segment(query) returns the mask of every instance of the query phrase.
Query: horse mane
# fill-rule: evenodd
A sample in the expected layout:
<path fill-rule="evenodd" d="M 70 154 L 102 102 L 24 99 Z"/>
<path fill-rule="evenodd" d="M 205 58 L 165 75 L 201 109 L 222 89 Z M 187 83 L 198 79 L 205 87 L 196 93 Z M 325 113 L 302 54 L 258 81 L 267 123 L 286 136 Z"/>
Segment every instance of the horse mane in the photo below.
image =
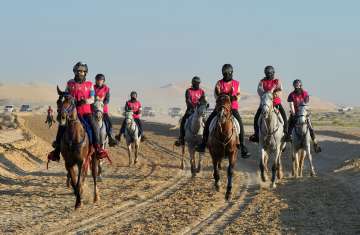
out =
<path fill-rule="evenodd" d="M 216 107 L 223 106 L 231 108 L 231 100 L 229 95 L 225 94 L 222 94 L 218 96 L 216 100 Z"/>

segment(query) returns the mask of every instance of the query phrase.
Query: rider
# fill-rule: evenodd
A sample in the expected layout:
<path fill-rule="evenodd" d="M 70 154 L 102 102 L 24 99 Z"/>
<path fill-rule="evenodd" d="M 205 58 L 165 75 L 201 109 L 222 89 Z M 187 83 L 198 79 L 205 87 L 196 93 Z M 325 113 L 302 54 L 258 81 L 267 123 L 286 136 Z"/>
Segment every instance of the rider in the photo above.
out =
<path fill-rule="evenodd" d="M 54 111 L 53 110 L 51 106 L 48 106 L 47 115 L 47 117 L 51 117 L 52 119 Z"/>
<path fill-rule="evenodd" d="M 75 73 L 74 79 L 68 80 L 65 92 L 70 95 L 75 99 L 76 108 L 78 115 L 79 119 L 83 125 L 89 137 L 90 144 L 94 144 L 93 145 L 99 157 L 102 158 L 107 157 L 107 153 L 98 143 L 97 135 L 95 132 L 97 128 L 93 128 L 96 124 L 96 123 L 92 114 L 91 105 L 94 101 L 94 96 L 95 94 L 92 82 L 90 81 L 86 81 L 86 75 L 88 71 L 88 66 L 81 62 L 79 62 L 74 65 L 73 69 L 74 75 Z M 58 131 L 57 133 L 55 142 L 53 144 L 54 149 L 48 156 L 48 160 L 59 161 L 60 159 L 60 145 L 62 136 L 65 130 L 64 126 L 59 125 Z"/>
<path fill-rule="evenodd" d="M 288 125 L 287 120 L 286 113 L 281 103 L 281 97 L 282 86 L 281 81 L 277 78 L 275 78 L 275 71 L 273 66 L 269 65 L 264 68 L 265 77 L 259 82 L 257 90 L 259 96 L 262 97 L 264 93 L 268 92 L 272 92 L 274 97 L 273 103 L 274 107 L 278 109 L 282 117 L 284 124 L 284 131 L 286 141 L 289 138 L 287 134 Z M 259 142 L 259 127 L 258 122 L 261 112 L 261 105 L 258 109 L 254 118 L 254 134 L 248 139 L 253 142 Z"/>
<path fill-rule="evenodd" d="M 143 130 L 143 126 L 141 120 L 140 120 L 142 108 L 140 101 L 137 100 L 137 93 L 136 91 L 132 91 L 130 94 L 130 100 L 127 101 L 125 105 L 125 111 L 132 111 L 134 120 L 136 123 L 139 129 L 139 133 L 141 137 L 142 140 L 145 140 L 145 138 Z M 116 136 L 117 140 L 120 141 L 121 141 L 121 135 L 125 133 L 125 120 L 124 120 L 121 127 L 119 135 Z"/>
<path fill-rule="evenodd" d="M 113 136 L 112 127 L 112 123 L 109 114 L 109 109 L 108 105 L 110 101 L 110 88 L 105 84 L 105 76 L 102 74 L 97 74 L 95 77 L 96 82 L 94 86 L 95 96 L 95 100 L 100 100 L 103 102 L 104 106 L 103 113 L 103 117 L 106 127 L 107 134 L 109 138 L 109 144 L 110 146 L 114 146 L 118 144 L 118 142 Z"/>
<path fill-rule="evenodd" d="M 233 68 L 231 64 L 224 64 L 222 68 L 222 72 L 223 78 L 216 83 L 215 90 L 215 98 L 222 94 L 226 94 L 231 97 L 232 105 L 232 114 L 237 120 L 240 126 L 240 133 L 239 135 L 240 145 L 236 147 L 241 148 L 241 154 L 243 158 L 247 158 L 251 156 L 247 149 L 245 145 L 244 138 L 244 130 L 242 120 L 238 111 L 239 105 L 238 101 L 240 94 L 240 85 L 239 81 L 233 79 Z M 210 115 L 205 124 L 202 143 L 198 146 L 196 150 L 200 152 L 205 152 L 205 150 L 209 134 L 209 129 L 212 119 L 217 115 L 217 111 L 215 109 Z"/>
<path fill-rule="evenodd" d="M 179 146 L 184 145 L 185 127 L 184 128 L 185 124 L 186 121 L 194 111 L 195 107 L 198 105 L 200 98 L 205 96 L 205 92 L 204 90 L 200 88 L 201 79 L 196 76 L 192 78 L 192 86 L 186 90 L 185 95 L 185 99 L 187 107 L 186 111 L 184 115 L 181 120 L 180 129 L 180 134 L 179 138 L 175 143 L 176 146 Z"/>
<path fill-rule="evenodd" d="M 303 104 L 308 104 L 309 102 L 309 96 L 307 91 L 302 88 L 302 81 L 298 79 L 297 79 L 293 81 L 293 83 L 294 91 L 290 93 L 288 97 L 288 101 L 290 106 L 290 113 L 289 122 L 288 135 L 291 136 L 292 132 L 293 129 L 296 123 L 296 114 L 300 105 Z M 310 119 L 310 114 L 307 118 L 307 122 L 309 127 L 310 135 L 313 141 L 315 153 L 316 152 L 318 153 L 321 152 L 321 148 L 319 144 L 316 139 L 314 131 L 311 120 Z"/>

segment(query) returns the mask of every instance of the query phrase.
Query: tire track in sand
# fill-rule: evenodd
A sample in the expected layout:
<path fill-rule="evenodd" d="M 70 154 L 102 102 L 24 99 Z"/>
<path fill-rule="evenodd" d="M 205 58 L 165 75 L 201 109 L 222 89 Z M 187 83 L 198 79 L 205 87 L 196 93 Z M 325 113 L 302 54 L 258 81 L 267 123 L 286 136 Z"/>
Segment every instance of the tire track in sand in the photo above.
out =
<path fill-rule="evenodd" d="M 104 208 L 103 212 L 99 213 L 92 217 L 87 219 L 83 219 L 76 223 L 72 223 L 67 226 L 62 225 L 60 228 L 60 226 L 47 233 L 48 234 L 80 233 L 90 232 L 94 229 L 104 226 L 112 222 L 119 222 L 123 218 L 129 215 L 134 213 L 141 208 L 155 202 L 160 198 L 166 197 L 170 197 L 174 193 L 186 184 L 189 179 L 184 179 L 185 174 L 186 170 L 179 170 L 177 174 L 171 182 L 165 186 L 160 189 L 155 191 L 153 195 L 146 199 L 144 199 L 139 202 L 131 201 L 132 202 L 122 203 L 121 205 L 109 208 Z M 179 155 L 152 141 L 148 141 L 148 146 L 160 154 L 167 154 L 176 159 L 180 159 Z M 146 157 L 142 154 L 138 154 L 144 158 Z"/>

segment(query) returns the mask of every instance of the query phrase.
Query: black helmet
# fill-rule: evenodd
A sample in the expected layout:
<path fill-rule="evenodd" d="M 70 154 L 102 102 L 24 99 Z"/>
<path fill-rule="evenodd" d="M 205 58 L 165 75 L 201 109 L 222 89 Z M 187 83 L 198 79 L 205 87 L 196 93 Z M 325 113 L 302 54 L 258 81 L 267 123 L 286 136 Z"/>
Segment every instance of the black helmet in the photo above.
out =
<path fill-rule="evenodd" d="M 137 98 L 137 92 L 136 91 L 132 91 L 130 94 L 130 98 Z"/>
<path fill-rule="evenodd" d="M 76 73 L 81 67 L 81 70 L 85 71 L 86 74 L 88 72 L 88 68 L 87 64 L 81 62 L 77 62 L 73 67 L 73 72 Z"/>
<path fill-rule="evenodd" d="M 266 77 L 269 78 L 273 78 L 275 73 L 275 70 L 273 66 L 269 65 L 265 67 L 264 72 Z"/>
<path fill-rule="evenodd" d="M 302 88 L 302 81 L 299 79 L 297 79 L 293 81 L 293 85 L 295 89 L 297 85 L 300 85 L 300 88 Z"/>
<path fill-rule="evenodd" d="M 95 80 L 97 81 L 100 80 L 104 80 L 105 82 L 105 76 L 102 74 L 98 74 L 95 76 Z"/>
<path fill-rule="evenodd" d="M 192 79 L 192 84 L 197 83 L 197 84 L 201 83 L 201 81 L 200 77 L 196 76 L 195 75 Z"/>
<path fill-rule="evenodd" d="M 224 64 L 222 68 L 222 73 L 224 77 L 231 75 L 232 77 L 233 72 L 233 68 L 231 64 Z"/>

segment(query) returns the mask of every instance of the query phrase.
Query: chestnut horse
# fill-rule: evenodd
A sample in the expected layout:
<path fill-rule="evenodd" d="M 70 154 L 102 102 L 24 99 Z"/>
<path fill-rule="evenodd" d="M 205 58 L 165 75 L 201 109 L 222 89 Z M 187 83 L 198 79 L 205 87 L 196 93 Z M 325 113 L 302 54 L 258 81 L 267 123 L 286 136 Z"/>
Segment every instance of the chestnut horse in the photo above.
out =
<path fill-rule="evenodd" d="M 229 95 L 220 95 L 216 101 L 216 105 L 215 109 L 217 113 L 217 117 L 212 121 L 216 121 L 214 127 L 209 136 L 209 140 L 207 144 L 212 158 L 214 171 L 213 175 L 215 180 L 215 189 L 220 192 L 219 179 L 220 181 L 219 169 L 221 162 L 223 158 L 227 157 L 229 161 L 227 172 L 227 188 L 225 196 L 225 200 L 230 200 L 232 192 L 232 185 L 233 173 L 236 163 L 238 150 L 237 145 L 238 141 L 238 136 L 236 132 L 236 127 L 232 116 L 231 107 L 231 101 Z"/>
<path fill-rule="evenodd" d="M 93 150 L 90 144 L 89 138 L 83 126 L 78 117 L 74 98 L 66 93 L 61 91 L 58 88 L 59 98 L 57 102 L 60 113 L 59 121 L 60 125 L 65 127 L 63 135 L 61 139 L 61 153 L 64 159 L 66 169 L 70 178 L 70 182 L 76 198 L 75 209 L 80 208 L 82 203 L 81 200 L 83 188 L 82 187 L 87 174 L 87 170 L 91 162 L 92 173 L 94 184 L 94 202 L 99 200 L 98 192 L 96 183 L 97 169 L 97 164 L 96 157 L 91 158 Z M 77 176 L 75 169 L 77 166 Z"/>

